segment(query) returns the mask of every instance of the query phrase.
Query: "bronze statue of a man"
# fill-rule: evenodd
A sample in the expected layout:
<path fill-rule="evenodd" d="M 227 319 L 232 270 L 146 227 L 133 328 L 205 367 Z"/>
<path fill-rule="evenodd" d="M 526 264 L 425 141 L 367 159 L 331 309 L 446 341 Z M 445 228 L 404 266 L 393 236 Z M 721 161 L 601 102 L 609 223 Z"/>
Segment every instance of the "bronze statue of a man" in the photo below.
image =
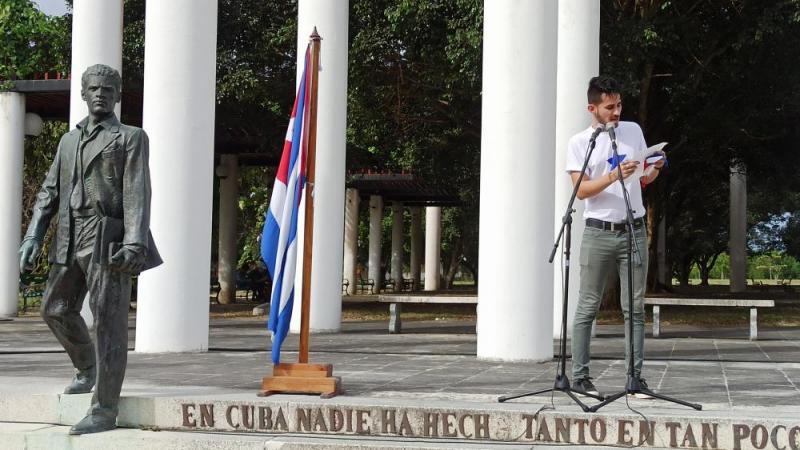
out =
<path fill-rule="evenodd" d="M 148 161 L 148 137 L 142 129 L 121 124 L 114 113 L 115 104 L 120 101 L 121 77 L 117 71 L 105 65 L 93 65 L 82 74 L 82 94 L 90 114 L 61 138 L 55 157 L 36 199 L 30 224 L 20 247 L 20 267 L 23 272 L 31 267 L 38 256 L 51 219 L 57 216 L 57 224 L 49 253 L 50 271 L 42 302 L 41 315 L 66 351 L 78 372 L 65 390 L 66 394 L 88 393 L 95 387 L 91 408 L 84 419 L 70 429 L 70 434 L 94 433 L 115 428 L 120 393 L 127 362 L 128 320 L 132 275 L 162 263 L 149 230 L 151 188 Z M 87 291 L 95 322 L 96 338 L 94 344 L 80 311 Z"/>

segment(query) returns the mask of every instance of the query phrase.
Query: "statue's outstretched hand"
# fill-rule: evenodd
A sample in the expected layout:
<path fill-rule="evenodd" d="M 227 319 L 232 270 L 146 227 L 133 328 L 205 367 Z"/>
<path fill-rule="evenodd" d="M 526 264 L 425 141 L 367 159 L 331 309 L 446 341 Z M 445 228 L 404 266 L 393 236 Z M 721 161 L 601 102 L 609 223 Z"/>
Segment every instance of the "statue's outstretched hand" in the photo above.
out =
<path fill-rule="evenodd" d="M 24 273 L 32 268 L 40 254 L 41 250 L 41 243 L 36 239 L 30 238 L 23 241 L 19 249 L 20 261 L 20 273 Z"/>
<path fill-rule="evenodd" d="M 145 256 L 143 251 L 139 247 L 130 245 L 124 245 L 111 257 L 109 266 L 114 269 L 127 273 L 134 274 L 140 273 L 145 264 Z"/>

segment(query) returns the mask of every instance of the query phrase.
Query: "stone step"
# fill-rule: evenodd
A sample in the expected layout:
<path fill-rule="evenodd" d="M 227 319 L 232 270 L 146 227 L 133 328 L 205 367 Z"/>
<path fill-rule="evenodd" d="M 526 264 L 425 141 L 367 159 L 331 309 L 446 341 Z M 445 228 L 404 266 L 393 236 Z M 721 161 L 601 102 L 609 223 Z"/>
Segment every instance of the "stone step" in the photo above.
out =
<path fill-rule="evenodd" d="M 724 405 L 710 405 L 702 412 L 658 400 L 623 399 L 607 406 L 596 413 L 584 413 L 559 392 L 553 410 L 548 396 L 528 397 L 500 404 L 493 397 L 426 394 L 415 396 L 386 393 L 380 397 L 340 396 L 325 400 L 310 396 L 278 395 L 263 398 L 250 391 L 216 391 L 201 387 L 129 387 L 123 392 L 118 423 L 121 429 L 92 436 L 69 437 L 67 427 L 80 420 L 89 406 L 91 394 L 63 395 L 56 392 L 54 385 L 10 380 L 4 377 L 0 406 L 3 438 L 0 442 L 14 444 L 3 448 L 111 448 L 108 444 L 92 446 L 106 435 L 121 440 L 113 449 L 150 447 L 155 448 L 224 448 L 232 442 L 239 448 L 301 448 L 305 445 L 321 445 L 336 448 L 356 445 L 362 448 L 478 448 L 559 444 L 567 443 L 594 446 L 640 446 L 646 448 L 665 448 L 795 449 L 800 447 L 800 407 L 753 407 L 733 409 Z M 15 390 L 6 388 L 14 385 L 25 386 Z"/>
<path fill-rule="evenodd" d="M 0 423 L 0 441 L 4 450 L 51 450 L 55 449 L 72 450 L 139 450 L 146 448 L 165 450 L 303 450 L 307 449 L 326 450 L 360 449 L 367 450 L 412 449 L 416 450 L 451 449 L 481 450 L 486 449 L 530 449 L 532 444 L 497 444 L 459 440 L 446 440 L 415 442 L 400 438 L 356 438 L 348 436 L 324 436 L 229 433 L 159 431 L 119 428 L 112 431 L 91 435 L 69 436 L 69 426 L 26 423 Z"/>

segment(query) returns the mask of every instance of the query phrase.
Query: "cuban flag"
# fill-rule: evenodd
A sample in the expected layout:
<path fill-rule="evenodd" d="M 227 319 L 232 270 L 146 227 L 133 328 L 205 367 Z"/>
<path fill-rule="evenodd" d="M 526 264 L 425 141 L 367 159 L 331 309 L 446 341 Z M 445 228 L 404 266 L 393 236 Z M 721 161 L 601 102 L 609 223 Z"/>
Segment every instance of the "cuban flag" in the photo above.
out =
<path fill-rule="evenodd" d="M 287 132 L 261 239 L 261 254 L 272 279 L 272 286 L 269 317 L 267 326 L 272 338 L 272 362 L 277 365 L 280 361 L 280 349 L 289 329 L 295 295 L 294 282 L 298 263 L 297 236 L 299 206 L 306 179 L 306 167 L 309 103 L 310 97 L 307 68 L 310 62 L 310 45 L 306 51 L 304 67 Z"/>

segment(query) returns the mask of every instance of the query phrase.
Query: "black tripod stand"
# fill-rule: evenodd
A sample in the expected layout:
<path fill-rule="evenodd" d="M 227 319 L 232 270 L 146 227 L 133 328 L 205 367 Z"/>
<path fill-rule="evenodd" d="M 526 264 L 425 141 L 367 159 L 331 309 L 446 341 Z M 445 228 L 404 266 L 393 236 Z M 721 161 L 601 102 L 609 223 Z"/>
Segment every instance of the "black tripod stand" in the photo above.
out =
<path fill-rule="evenodd" d="M 627 269 L 628 299 L 628 315 L 627 326 L 629 351 L 626 389 L 608 396 L 601 402 L 589 408 L 588 411 L 595 412 L 606 405 L 628 394 L 635 394 L 640 393 L 655 398 L 701 410 L 703 406 L 656 393 L 642 386 L 639 377 L 635 376 L 634 363 L 634 333 L 633 320 L 634 308 L 633 297 L 633 271 L 634 219 L 629 194 L 626 188 L 619 157 L 617 150 L 617 145 L 613 124 L 608 124 L 606 128 L 611 138 L 613 157 L 617 163 L 618 179 L 620 183 L 626 207 L 627 237 L 627 251 L 628 265 Z M 640 256 L 641 249 L 637 248 Z M 642 263 L 639 257 L 638 264 Z"/>
<path fill-rule="evenodd" d="M 599 126 L 591 136 L 587 152 L 579 178 L 575 185 L 562 220 L 562 225 L 555 242 L 548 261 L 553 262 L 562 234 L 564 238 L 564 279 L 561 324 L 561 332 L 558 370 L 555 379 L 553 388 L 508 396 L 502 396 L 498 398 L 498 402 L 555 391 L 560 391 L 566 394 L 587 413 L 591 408 L 578 399 L 574 392 L 600 400 L 605 397 L 572 389 L 565 371 L 566 359 L 566 346 L 568 303 L 569 271 L 570 265 L 571 232 L 573 205 L 596 142 L 596 138 L 603 129 Z"/>

